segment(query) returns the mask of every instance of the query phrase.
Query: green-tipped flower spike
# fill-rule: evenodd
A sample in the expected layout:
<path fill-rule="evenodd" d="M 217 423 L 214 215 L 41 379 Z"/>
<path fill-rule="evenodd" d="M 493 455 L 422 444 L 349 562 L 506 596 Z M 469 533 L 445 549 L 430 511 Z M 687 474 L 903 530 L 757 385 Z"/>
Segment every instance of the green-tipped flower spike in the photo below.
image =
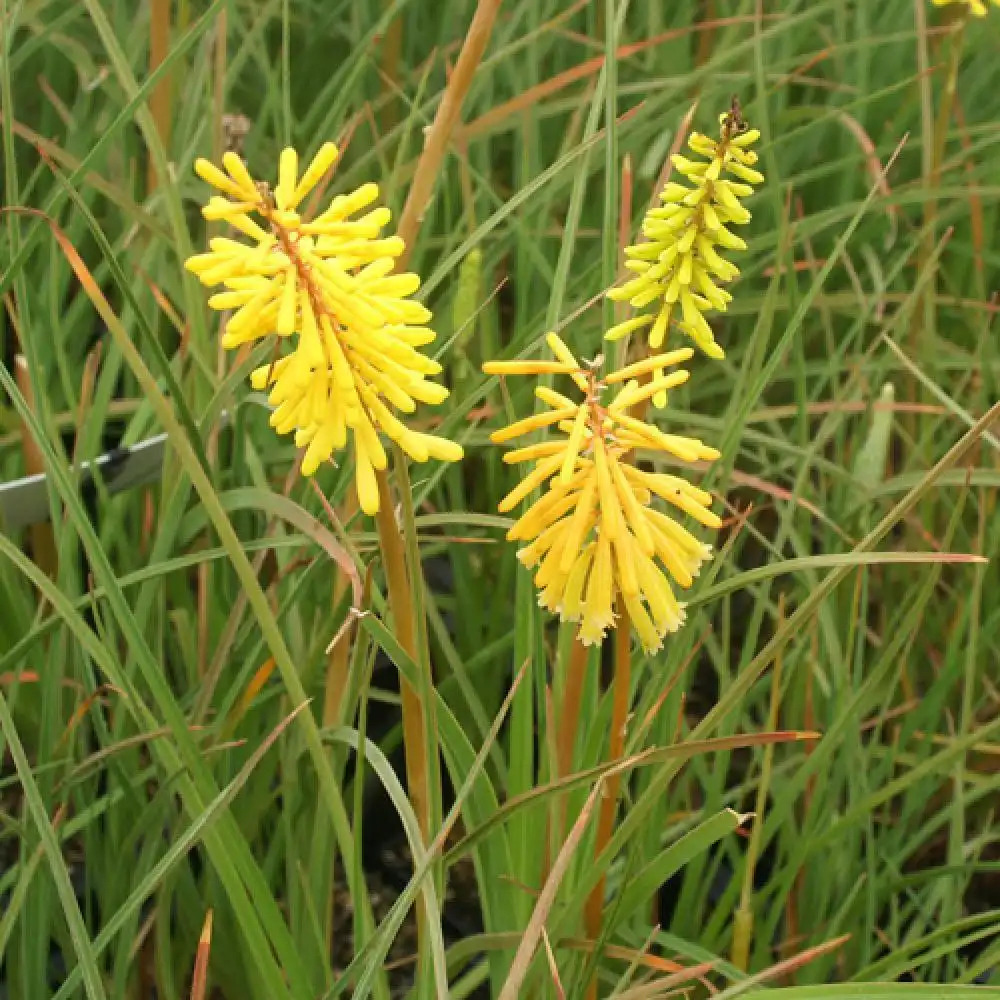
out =
<path fill-rule="evenodd" d="M 961 3 L 969 7 L 973 16 L 981 18 L 987 16 L 988 10 L 985 0 L 931 0 L 935 6 L 947 6 L 951 4 Z M 1000 8 L 1000 0 L 991 0 L 994 6 Z"/>
<path fill-rule="evenodd" d="M 697 159 L 675 154 L 672 164 L 688 183 L 670 181 L 659 195 L 663 204 L 648 211 L 641 228 L 646 241 L 625 248 L 626 267 L 637 276 L 607 294 L 612 300 L 627 301 L 638 310 L 656 309 L 611 328 L 605 336 L 613 341 L 649 325 L 648 346 L 655 351 L 662 346 L 672 321 L 712 358 L 724 357 L 704 314 L 712 310 L 725 311 L 732 297 L 722 286 L 738 276 L 738 268 L 720 254 L 719 250 L 743 250 L 747 244 L 729 228 L 750 221 L 750 214 L 742 203 L 765 178 L 754 168 L 758 156 L 750 148 L 759 137 L 759 131 L 747 128 L 734 104 L 733 110 L 720 116 L 720 138 L 716 140 L 694 132 L 687 143 Z"/>

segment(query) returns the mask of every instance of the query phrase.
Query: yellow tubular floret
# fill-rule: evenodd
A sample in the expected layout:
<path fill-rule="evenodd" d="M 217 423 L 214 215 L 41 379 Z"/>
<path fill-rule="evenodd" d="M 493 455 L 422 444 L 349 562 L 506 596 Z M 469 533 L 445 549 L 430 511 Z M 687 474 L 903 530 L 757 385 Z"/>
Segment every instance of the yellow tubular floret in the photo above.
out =
<path fill-rule="evenodd" d="M 598 536 L 595 556 L 583 606 L 581 619 L 582 625 L 580 636 L 585 645 L 603 639 L 604 632 L 613 622 L 613 577 L 611 544 L 607 535 L 602 532 Z"/>
<path fill-rule="evenodd" d="M 621 593 L 625 595 L 637 594 L 639 590 L 639 585 L 635 567 L 636 554 L 634 550 L 633 537 L 627 529 L 620 532 L 612 541 L 617 569 L 617 576 Z"/>
<path fill-rule="evenodd" d="M 556 333 L 551 332 L 546 335 L 546 342 L 552 352 L 560 362 L 576 370 L 571 377 L 581 391 L 586 391 L 587 384 L 579 363 L 566 345 Z"/>
<path fill-rule="evenodd" d="M 560 567 L 563 572 L 569 572 L 573 562 L 579 552 L 594 519 L 594 504 L 596 493 L 596 480 L 590 476 L 576 502 L 576 508 L 570 521 L 567 545 Z"/>
<path fill-rule="evenodd" d="M 335 161 L 339 155 L 336 145 L 331 142 L 326 142 L 321 147 L 302 175 L 290 197 L 288 207 L 294 209 L 301 201 L 319 182 Z M 375 187 L 375 197 L 379 193 L 376 185 L 366 185 L 362 187 Z"/>
<path fill-rule="evenodd" d="M 592 541 L 582 551 L 578 553 L 567 577 L 560 608 L 558 609 L 565 620 L 578 621 L 581 613 L 581 607 L 585 584 L 594 559 L 595 545 Z"/>
<path fill-rule="evenodd" d="M 282 210 L 289 210 L 293 207 L 290 203 L 296 185 L 298 165 L 298 159 L 296 151 L 291 147 L 283 149 L 279 158 L 279 178 L 275 190 L 275 199 L 277 207 Z"/>
<path fill-rule="evenodd" d="M 630 364 L 616 370 L 605 377 L 605 382 L 609 384 L 624 382 L 630 379 L 646 375 L 655 370 L 660 370 L 672 365 L 682 363 L 690 359 L 694 353 L 692 349 L 685 347 L 673 351 L 655 355 Z"/>
<path fill-rule="evenodd" d="M 217 189 L 239 200 L 244 200 L 250 197 L 249 192 L 229 176 L 224 173 L 206 159 L 200 158 L 194 162 L 194 168 L 199 177 Z"/>
<path fill-rule="evenodd" d="M 560 473 L 560 479 L 565 484 L 570 481 L 576 466 L 576 461 L 582 445 L 587 425 L 587 420 L 589 415 L 587 407 L 581 405 L 578 409 L 566 446 Z"/>
<path fill-rule="evenodd" d="M 535 389 L 535 396 L 554 409 L 570 408 L 575 409 L 578 404 L 574 402 L 566 396 L 551 389 L 545 386 L 540 386 Z"/>
<path fill-rule="evenodd" d="M 614 490 L 608 465 L 608 459 L 603 439 L 598 438 L 595 444 L 595 462 L 598 492 L 602 521 L 602 529 L 611 540 L 615 539 L 621 530 L 622 517 L 618 499 Z"/>
<path fill-rule="evenodd" d="M 534 503 L 509 530 L 506 537 L 510 541 L 533 537 L 579 503 L 579 491 L 562 490 L 556 485 Z"/>
<path fill-rule="evenodd" d="M 566 408 L 547 412 L 527 417 L 491 434 L 490 438 L 493 443 L 499 444 L 550 425 L 564 419 L 575 415 L 575 409 Z"/>
<path fill-rule="evenodd" d="M 425 441 L 429 457 L 439 461 L 454 462 L 462 461 L 464 455 L 464 448 L 459 443 L 440 436 L 424 434 L 419 434 Z"/>
<path fill-rule="evenodd" d="M 577 366 L 570 366 L 560 361 L 495 361 L 485 363 L 482 367 L 484 374 L 502 376 L 517 375 L 568 374 L 575 370 Z"/>
<path fill-rule="evenodd" d="M 548 458 L 542 462 L 503 499 L 498 506 L 498 510 L 502 513 L 508 512 L 524 499 L 535 489 L 543 484 L 545 480 L 555 475 L 561 464 L 561 457 L 557 455 Z"/>
<path fill-rule="evenodd" d="M 560 441 L 545 441 L 513 450 L 504 454 L 503 459 L 504 464 L 516 464 L 527 461 L 532 461 L 542 457 L 558 453 L 562 454 L 565 450 L 565 444 Z"/>

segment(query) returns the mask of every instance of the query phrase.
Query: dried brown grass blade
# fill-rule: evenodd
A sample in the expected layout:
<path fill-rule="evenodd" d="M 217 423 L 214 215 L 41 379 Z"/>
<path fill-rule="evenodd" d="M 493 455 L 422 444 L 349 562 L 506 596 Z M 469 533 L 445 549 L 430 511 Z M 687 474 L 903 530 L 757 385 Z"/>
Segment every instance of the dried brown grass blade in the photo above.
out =
<path fill-rule="evenodd" d="M 545 929 L 545 923 L 554 904 L 559 887 L 566 873 L 573 855 L 584 834 L 607 778 L 618 774 L 626 768 L 624 763 L 602 774 L 595 783 L 583 807 L 555 861 L 543 887 L 514 957 L 510 971 L 497 1000 L 516 1000 Z"/>
<path fill-rule="evenodd" d="M 210 908 L 206 915 L 196 952 L 190 996 L 190 1000 L 205 1000 L 208 980 L 208 971 L 211 947 L 213 912 Z"/>
<path fill-rule="evenodd" d="M 405 248 L 398 261 L 398 270 L 405 268 L 449 143 L 461 113 L 461 108 L 489 40 L 502 0 L 479 0 L 478 4 L 453 72 L 447 84 L 418 163 L 412 184 L 400 218 L 397 234 L 404 240 Z"/>

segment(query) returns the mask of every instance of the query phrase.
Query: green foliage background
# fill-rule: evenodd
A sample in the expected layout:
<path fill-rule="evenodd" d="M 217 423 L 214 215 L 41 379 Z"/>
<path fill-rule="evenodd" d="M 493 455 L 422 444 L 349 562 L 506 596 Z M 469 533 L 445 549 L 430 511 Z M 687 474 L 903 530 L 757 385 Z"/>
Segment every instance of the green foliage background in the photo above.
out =
<path fill-rule="evenodd" d="M 995 402 L 1000 11 L 960 31 L 947 14 L 918 0 L 511 0 L 504 4 L 410 262 L 435 313 L 437 352 L 454 392 L 440 412 L 419 415 L 465 444 L 463 466 L 413 468 L 413 519 L 407 524 L 426 564 L 451 580 L 421 594 L 436 677 L 435 712 L 446 774 L 460 794 L 461 830 L 445 858 L 423 866 L 391 917 L 376 924 L 361 865 L 365 812 L 350 750 L 373 717 L 391 720 L 394 670 L 414 668 L 392 638 L 370 522 L 333 522 L 310 484 L 288 478 L 294 457 L 244 375 L 270 348 L 237 365 L 217 348 L 217 318 L 181 261 L 205 243 L 198 206 L 206 195 L 190 164 L 220 151 L 222 115 L 246 115 L 245 155 L 255 176 L 271 177 L 283 144 L 308 154 L 330 137 L 347 147 L 335 185 L 376 179 L 397 214 L 473 10 L 472 1 L 320 2 L 320 0 L 172 4 L 170 53 L 159 77 L 149 78 L 150 5 L 125 0 L 3 0 L 3 212 L 0 222 L 0 479 L 24 474 L 22 419 L 50 475 L 50 577 L 26 556 L 46 540 L 0 535 L 0 946 L 9 997 L 185 998 L 207 909 L 214 917 L 210 958 L 211 995 L 242 1000 L 346 995 L 329 953 L 334 846 L 344 859 L 354 910 L 355 994 L 390 995 L 384 957 L 407 908 L 427 906 L 434 926 L 442 870 L 460 857 L 472 858 L 484 934 L 453 943 L 431 932 L 415 996 L 497 995 L 530 917 L 560 819 L 578 814 L 604 757 L 611 699 L 602 693 L 596 655 L 588 674 L 574 764 L 581 777 L 553 788 L 553 740 L 565 681 L 569 634 L 558 633 L 537 608 L 495 502 L 513 482 L 487 437 L 507 408 L 522 413 L 531 405 L 523 385 L 507 395 L 477 371 L 482 359 L 534 351 L 546 329 L 559 328 L 581 355 L 599 352 L 610 317 L 597 294 L 616 277 L 623 166 L 631 164 L 631 234 L 687 114 L 707 132 L 735 93 L 760 130 L 766 184 L 754 199 L 742 277 L 719 333 L 725 362 L 692 361 L 690 384 L 672 394 L 666 428 L 689 431 L 724 451 L 706 480 L 731 524 L 689 598 L 689 624 L 653 659 L 635 659 L 628 750 L 653 752 L 630 770 L 614 839 L 595 865 L 589 828 L 574 854 L 545 925 L 566 996 L 579 996 L 595 967 L 580 939 L 582 903 L 604 870 L 610 891 L 604 938 L 621 949 L 597 964 L 602 996 L 669 996 L 668 979 L 635 993 L 651 970 L 622 957 L 649 947 L 691 966 L 711 962 L 710 981 L 727 997 L 999 996 L 997 438 L 977 421 Z M 331 553 L 341 546 L 371 569 L 371 615 L 360 621 L 352 648 L 341 725 L 318 727 L 328 660 L 325 650 L 348 610 L 335 596 Z M 88 509 L 77 490 L 73 463 L 166 429 L 172 443 L 161 485 L 112 497 L 102 490 Z M 373 728 L 366 758 L 394 809 L 414 826 L 403 789 L 391 779 L 397 727 Z M 165 148 L 146 104 L 158 78 L 169 78 L 171 135 Z M 522 996 L 557 995 L 544 951 L 532 963 Z M 342 511 L 351 469 L 325 467 L 316 485 Z M 753 921 L 748 974 L 730 963 L 734 921 Z M 818 739 L 763 747 L 760 733 L 818 730 Z M 278 665 L 247 710 L 243 698 L 261 666 Z M 33 402 L 15 385 L 14 354 L 22 351 Z M 672 907 L 653 918 L 652 899 L 670 877 Z M 64 246 L 72 246 L 95 286 L 73 275 Z M 527 663 L 502 725 L 498 721 L 512 678 Z M 758 812 L 753 839 L 731 810 Z M 147 164 L 167 180 L 147 189 Z"/>

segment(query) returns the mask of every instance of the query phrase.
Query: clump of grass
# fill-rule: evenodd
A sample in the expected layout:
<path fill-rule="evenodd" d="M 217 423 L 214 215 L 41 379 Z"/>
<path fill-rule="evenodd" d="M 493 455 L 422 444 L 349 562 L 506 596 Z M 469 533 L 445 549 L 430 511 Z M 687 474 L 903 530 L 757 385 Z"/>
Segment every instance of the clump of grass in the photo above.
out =
<path fill-rule="evenodd" d="M 988 5 L 781 3 L 771 8 L 461 0 L 440 20 L 413 5 L 361 5 L 348 16 L 309 0 L 266 6 L 85 3 L 6 6 L 0 101 L 3 164 L 0 470 L 4 483 L 35 469 L 47 475 L 48 528 L 0 536 L 0 898 L 0 980 L 17 1000 L 362 996 L 635 996 L 715 989 L 720 995 L 979 996 L 995 992 L 1000 926 L 992 900 L 997 705 L 989 670 L 997 643 L 994 430 L 998 381 L 990 328 L 999 96 L 992 82 Z M 79 463 L 163 432 L 169 443 L 161 480 L 119 490 L 132 473 L 120 455 L 88 486 Z M 203 239 L 196 160 L 223 188 Z M 542 435 L 503 453 L 489 437 L 508 425 Z M 212 312 L 184 260 L 220 283 Z M 295 149 L 320 152 L 304 199 Z M 388 894 L 385 856 L 401 856 L 402 877 Z M 713 136 L 687 131 L 727 107 Z"/>

